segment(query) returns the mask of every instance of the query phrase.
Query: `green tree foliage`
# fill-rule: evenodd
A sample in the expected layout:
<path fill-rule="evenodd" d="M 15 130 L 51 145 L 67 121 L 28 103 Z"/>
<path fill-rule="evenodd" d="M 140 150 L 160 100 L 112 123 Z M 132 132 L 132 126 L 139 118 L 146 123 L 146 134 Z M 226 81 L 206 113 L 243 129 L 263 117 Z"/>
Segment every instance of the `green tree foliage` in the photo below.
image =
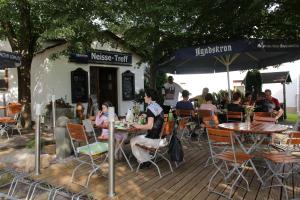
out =
<path fill-rule="evenodd" d="M 106 22 L 106 25 L 114 32 L 120 33 L 124 40 L 131 46 L 135 47 L 142 56 L 143 54 L 144 61 L 148 62 L 151 66 L 149 72 L 150 83 L 151 87 L 155 87 L 155 78 L 157 74 L 158 64 L 162 62 L 162 58 L 168 57 L 175 49 L 186 46 L 185 24 L 181 22 L 181 15 L 185 15 L 180 10 L 181 5 L 170 0 L 155 1 L 139 0 L 116 0 L 111 2 L 115 12 L 115 20 Z"/>
<path fill-rule="evenodd" d="M 90 48 L 91 41 L 99 36 L 100 25 L 94 21 L 101 19 L 100 16 L 107 16 L 104 3 L 100 1 L 86 0 L 87 1 L 69 0 L 0 0 L 0 39 L 8 39 L 13 51 L 22 54 L 22 65 L 18 69 L 18 87 L 19 101 L 22 101 L 28 108 L 31 100 L 30 91 L 30 74 L 31 64 L 34 54 L 40 50 L 44 41 L 51 40 L 62 39 L 69 43 L 70 50 L 76 50 L 78 51 Z M 30 122 L 30 115 L 27 114 L 27 122 Z M 29 109 L 26 113 L 30 113 Z"/>
<path fill-rule="evenodd" d="M 259 37 L 271 38 L 278 39 L 282 39 L 299 40 L 300 36 L 300 0 L 273 0 L 268 3 L 267 11 L 268 11 L 266 16 L 262 22 L 258 27 L 256 35 Z"/>
<path fill-rule="evenodd" d="M 254 94 L 259 94 L 257 93 L 262 91 L 262 80 L 261 75 L 259 71 L 260 70 L 251 70 L 247 72 L 245 80 L 245 86 L 246 92 L 250 92 Z M 257 95 L 253 95 L 255 96 Z"/>
<path fill-rule="evenodd" d="M 144 0 L 115 0 L 111 2 L 112 9 L 115 11 L 114 20 L 106 21 L 107 27 L 115 32 L 120 34 L 128 44 L 134 47 L 144 56 L 144 60 L 150 64 L 150 82 L 152 86 L 154 85 L 158 64 L 170 57 L 175 50 L 179 48 L 193 46 L 215 42 L 221 42 L 244 38 L 286 38 L 299 39 L 299 10 L 300 6 L 298 0 L 217 0 L 213 1 L 209 0 L 191 0 L 179 1 L 175 3 L 171 0 L 150 1 Z"/>
<path fill-rule="evenodd" d="M 84 1 L 72 0 L 0 0 L 0 38 L 8 38 L 13 50 L 22 54 L 22 66 L 18 69 L 19 93 L 19 98 L 26 103 L 30 103 L 30 67 L 33 56 L 40 48 L 43 41 L 50 39 L 63 39 L 71 45 L 69 50 L 84 51 L 90 48 L 90 42 L 94 39 L 100 38 L 99 29 L 105 27 L 122 37 L 128 46 L 136 50 L 150 65 L 149 76 L 151 87 L 155 86 L 158 68 L 158 64 L 170 57 L 174 51 L 179 48 L 199 45 L 214 42 L 219 42 L 243 38 L 280 38 L 299 39 L 299 30 L 300 24 L 299 15 L 299 0 L 187 0 L 183 1 L 163 0 L 156 1 L 140 0 L 88 0 Z"/>

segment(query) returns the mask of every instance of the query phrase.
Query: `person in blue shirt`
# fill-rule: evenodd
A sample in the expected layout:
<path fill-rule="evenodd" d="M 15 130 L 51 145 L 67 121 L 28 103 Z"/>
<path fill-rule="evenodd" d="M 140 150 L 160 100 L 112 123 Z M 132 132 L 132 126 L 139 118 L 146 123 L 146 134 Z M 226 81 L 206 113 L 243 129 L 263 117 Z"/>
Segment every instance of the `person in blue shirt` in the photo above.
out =
<path fill-rule="evenodd" d="M 194 108 L 193 109 L 193 105 L 189 100 L 189 94 L 190 94 L 188 90 L 183 90 L 182 92 L 182 96 L 183 100 L 182 100 L 178 102 L 177 101 L 176 108 L 176 109 L 189 110 L 193 110 Z"/>

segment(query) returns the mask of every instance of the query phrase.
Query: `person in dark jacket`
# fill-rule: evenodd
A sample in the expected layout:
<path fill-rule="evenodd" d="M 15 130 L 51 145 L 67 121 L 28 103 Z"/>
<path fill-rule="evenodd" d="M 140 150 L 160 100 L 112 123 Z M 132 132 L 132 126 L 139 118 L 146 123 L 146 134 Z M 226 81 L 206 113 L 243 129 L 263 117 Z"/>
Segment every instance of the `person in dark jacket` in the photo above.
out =
<path fill-rule="evenodd" d="M 182 96 L 183 100 L 182 100 L 178 102 L 177 101 L 176 108 L 176 109 L 191 110 L 195 109 L 193 108 L 193 104 L 189 101 L 189 94 L 190 94 L 188 90 L 183 90 L 182 92 Z"/>
<path fill-rule="evenodd" d="M 243 112 L 244 114 L 244 109 L 242 105 L 240 104 L 241 102 L 241 97 L 240 93 L 236 92 L 233 95 L 232 101 L 231 103 L 227 105 L 227 109 L 228 111 L 237 112 Z"/>
<path fill-rule="evenodd" d="M 264 92 L 259 92 L 261 93 L 258 93 L 256 102 L 255 103 L 255 107 L 254 112 L 272 112 L 275 107 L 275 105 L 270 103 L 270 102 L 267 101 L 266 96 Z"/>
<path fill-rule="evenodd" d="M 163 108 L 158 104 L 155 102 L 156 98 L 156 91 L 152 89 L 149 89 L 145 91 L 145 95 L 144 99 L 146 104 L 148 104 L 147 108 L 146 109 L 147 119 L 147 123 L 143 125 L 139 124 L 133 124 L 134 127 L 141 130 L 145 130 L 148 132 L 145 134 L 136 136 L 130 140 L 130 143 L 133 155 L 134 155 L 139 163 L 142 163 L 146 165 L 150 165 L 149 161 L 151 157 L 148 151 L 145 150 L 135 145 L 138 143 L 148 147 L 157 147 L 157 144 L 158 146 L 160 142 L 164 142 L 159 139 L 164 120 L 163 112 Z M 142 168 L 145 165 L 141 165 Z"/>

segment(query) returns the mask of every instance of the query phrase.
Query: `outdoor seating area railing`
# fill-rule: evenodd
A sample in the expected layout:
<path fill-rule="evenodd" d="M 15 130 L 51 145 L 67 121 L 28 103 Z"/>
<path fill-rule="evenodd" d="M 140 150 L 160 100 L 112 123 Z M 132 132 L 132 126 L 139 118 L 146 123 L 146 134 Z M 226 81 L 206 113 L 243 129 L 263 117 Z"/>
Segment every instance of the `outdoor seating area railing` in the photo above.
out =
<path fill-rule="evenodd" d="M 1 181 L 0 190 L 1 188 L 0 196 L 6 199 L 17 200 L 22 199 L 26 199 L 31 200 L 41 198 L 45 199 L 45 198 L 53 200 L 58 199 L 87 199 L 92 200 L 94 199 L 91 194 L 88 190 L 84 189 L 76 193 L 69 191 L 66 186 L 51 185 L 49 182 L 54 178 L 52 177 L 47 177 L 40 179 L 32 174 L 14 170 L 15 169 L 2 169 L 0 172 L 0 183 Z"/>

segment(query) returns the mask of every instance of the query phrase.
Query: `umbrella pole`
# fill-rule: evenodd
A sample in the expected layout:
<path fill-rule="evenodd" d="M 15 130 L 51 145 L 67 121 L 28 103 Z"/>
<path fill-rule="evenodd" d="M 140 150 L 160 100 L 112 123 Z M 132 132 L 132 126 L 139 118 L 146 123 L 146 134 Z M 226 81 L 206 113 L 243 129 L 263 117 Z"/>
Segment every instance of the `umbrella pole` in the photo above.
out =
<path fill-rule="evenodd" d="M 231 94 L 230 83 L 229 68 L 229 64 L 224 64 L 226 65 L 227 77 L 228 89 L 228 93 L 229 101 L 231 101 Z"/>
<path fill-rule="evenodd" d="M 286 82 L 284 82 L 282 83 L 283 87 L 283 108 L 284 112 L 283 119 L 287 119 L 286 106 Z"/>

